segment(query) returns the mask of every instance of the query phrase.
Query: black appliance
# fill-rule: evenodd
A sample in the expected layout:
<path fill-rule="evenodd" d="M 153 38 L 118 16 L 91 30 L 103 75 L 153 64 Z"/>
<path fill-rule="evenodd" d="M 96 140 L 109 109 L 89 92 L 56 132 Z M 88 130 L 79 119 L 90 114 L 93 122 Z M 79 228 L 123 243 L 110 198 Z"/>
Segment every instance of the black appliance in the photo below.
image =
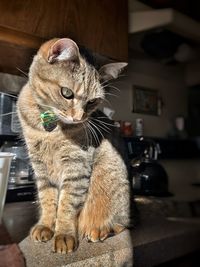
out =
<path fill-rule="evenodd" d="M 168 176 L 165 170 L 161 164 L 157 160 L 158 156 L 161 152 L 159 144 L 154 141 L 154 140 L 142 138 L 133 138 L 125 139 L 125 143 L 127 148 L 129 159 L 129 174 L 133 189 L 134 194 L 142 195 L 163 196 L 169 196 L 173 195 L 168 191 Z"/>
<path fill-rule="evenodd" d="M 21 130 L 19 121 L 17 116 L 16 107 L 16 102 L 17 98 L 16 96 L 1 92 L 0 93 L 0 135 L 5 135 L 14 136 L 19 133 L 20 133 Z"/>
<path fill-rule="evenodd" d="M 15 155 L 12 160 L 11 164 L 11 168 L 9 176 L 8 187 L 6 198 L 6 202 L 10 202 L 30 200 L 34 200 L 36 191 L 34 182 L 34 178 L 31 169 L 26 151 L 23 143 L 19 141 L 18 137 L 21 133 L 21 129 L 16 110 L 16 104 L 17 96 L 1 92 L 0 93 L 0 151 L 9 152 L 13 153 Z"/>

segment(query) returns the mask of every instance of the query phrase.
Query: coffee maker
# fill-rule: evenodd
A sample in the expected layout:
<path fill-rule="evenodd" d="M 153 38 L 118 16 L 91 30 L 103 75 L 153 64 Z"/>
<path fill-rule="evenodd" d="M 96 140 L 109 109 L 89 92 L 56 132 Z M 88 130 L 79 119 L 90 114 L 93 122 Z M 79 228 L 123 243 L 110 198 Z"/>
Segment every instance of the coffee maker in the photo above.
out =
<path fill-rule="evenodd" d="M 30 166 L 29 161 L 26 150 L 24 144 L 20 141 L 18 137 L 21 133 L 21 129 L 16 110 L 16 104 L 17 96 L 8 93 L 0 92 L 0 151 L 5 152 L 10 152 L 14 154 L 14 156 L 11 163 L 6 200 L 8 202 L 18 201 L 33 200 L 34 198 L 35 192 L 34 177 Z"/>

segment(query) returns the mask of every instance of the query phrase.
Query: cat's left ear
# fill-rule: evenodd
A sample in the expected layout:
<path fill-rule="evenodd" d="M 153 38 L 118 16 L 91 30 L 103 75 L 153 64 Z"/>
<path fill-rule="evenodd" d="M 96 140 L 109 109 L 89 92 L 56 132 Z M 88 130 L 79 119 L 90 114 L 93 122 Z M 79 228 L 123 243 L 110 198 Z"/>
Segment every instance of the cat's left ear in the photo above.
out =
<path fill-rule="evenodd" d="M 102 66 L 99 71 L 100 77 L 101 79 L 105 81 L 107 80 L 114 79 L 118 78 L 118 77 L 121 72 L 128 64 L 129 63 L 125 63 L 119 62 L 121 63 L 110 63 Z"/>
<path fill-rule="evenodd" d="M 63 38 L 58 40 L 50 47 L 48 55 L 48 61 L 49 63 L 53 63 L 57 61 L 70 61 L 79 62 L 79 49 L 76 43 L 72 40 L 68 38 Z"/>

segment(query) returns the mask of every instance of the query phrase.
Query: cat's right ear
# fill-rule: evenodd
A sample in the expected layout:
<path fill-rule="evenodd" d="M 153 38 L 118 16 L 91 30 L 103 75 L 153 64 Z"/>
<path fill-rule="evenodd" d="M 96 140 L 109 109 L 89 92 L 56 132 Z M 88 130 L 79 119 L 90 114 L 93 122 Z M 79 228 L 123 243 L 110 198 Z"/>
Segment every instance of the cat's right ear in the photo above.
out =
<path fill-rule="evenodd" d="M 102 66 L 99 71 L 100 76 L 101 80 L 106 81 L 118 78 L 118 77 L 121 72 L 128 64 L 129 63 L 120 62 L 116 62 L 118 63 L 110 63 Z"/>
<path fill-rule="evenodd" d="M 79 49 L 76 43 L 72 40 L 68 38 L 63 38 L 58 40 L 50 47 L 50 48 L 48 52 L 48 62 L 51 63 L 62 61 L 68 61 L 79 62 Z"/>

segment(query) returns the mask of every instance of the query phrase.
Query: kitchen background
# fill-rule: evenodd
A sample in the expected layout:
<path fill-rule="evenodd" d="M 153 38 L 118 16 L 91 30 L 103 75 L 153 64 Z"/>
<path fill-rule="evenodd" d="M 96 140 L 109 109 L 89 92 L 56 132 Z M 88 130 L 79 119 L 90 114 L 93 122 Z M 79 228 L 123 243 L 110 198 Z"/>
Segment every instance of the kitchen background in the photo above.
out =
<path fill-rule="evenodd" d="M 124 257 L 126 262 L 130 256 L 126 252 L 126 247 L 134 259 L 134 266 L 158 266 L 158 264 L 167 263 L 160 266 L 199 266 L 199 246 L 200 186 L 200 56 L 200 1 L 190 0 L 54 0 L 40 0 L 36 1 L 26 0 L 0 0 L 0 92 L 5 92 L 0 95 L 0 150 L 13 152 L 17 155 L 12 162 L 3 221 L 14 242 L 18 243 L 26 259 L 27 266 L 60 266 L 74 260 L 82 260 L 89 255 L 96 264 L 97 256 L 103 256 L 103 266 L 107 266 L 102 249 L 113 254 L 108 258 L 119 260 Z M 78 43 L 87 59 L 98 67 L 109 62 L 128 62 L 128 66 L 117 81 L 109 81 L 107 100 L 101 108 L 114 120 L 121 133 L 130 165 L 129 172 L 135 195 L 135 199 L 140 215 L 140 222 L 133 231 L 133 239 L 123 238 L 123 233 L 110 239 L 104 243 L 96 244 L 86 243 L 73 255 L 58 257 L 51 253 L 47 243 L 43 244 L 47 252 L 31 242 L 28 236 L 29 229 L 35 222 L 37 201 L 33 201 L 33 195 L 35 190 L 33 173 L 29 167 L 26 152 L 15 131 L 17 127 L 15 112 L 12 116 L 3 114 L 15 111 L 15 98 L 26 82 L 28 70 L 33 57 L 41 43 L 53 37 L 70 37 Z M 190 254 L 188 264 L 183 256 L 198 250 L 195 256 Z M 171 260 L 178 258 L 181 262 L 172 264 Z M 3 240 L 1 236 L 2 232 L 0 227 L 0 245 Z M 9 98 L 7 94 L 12 94 L 14 98 Z M 57 263 L 53 260 L 66 261 Z M 192 265 L 196 258 L 197 262 Z"/>
<path fill-rule="evenodd" d="M 115 8 L 112 12 L 113 16 L 107 21 L 103 21 L 101 36 L 96 38 L 99 42 L 92 41 L 87 37 L 87 33 L 79 36 L 80 44 L 94 52 L 99 62 L 114 60 L 119 61 L 128 61 L 129 65 L 118 81 L 113 82 L 108 92 L 117 96 L 108 96 L 110 105 L 106 103 L 106 107 L 114 110 L 113 119 L 120 122 L 129 121 L 132 126 L 132 136 L 136 136 L 136 119 L 142 119 L 143 135 L 147 137 L 171 140 L 173 138 L 179 142 L 185 140 L 195 140 L 196 147 L 199 149 L 198 137 L 200 133 L 197 119 L 200 108 L 197 98 L 200 81 L 199 75 L 200 63 L 199 43 L 200 35 L 197 29 L 199 25 L 195 5 L 192 10 L 188 9 L 189 1 L 143 1 L 129 0 L 129 33 L 127 37 L 128 16 L 125 20 L 126 4 L 121 5 L 121 1 L 115 1 Z M 13 18 L 8 16 L 9 11 L 16 10 L 15 4 L 12 0 L 9 9 L 5 10 L 5 4 L 1 3 L 0 7 L 5 11 L 3 16 L 0 20 L 0 31 L 7 27 L 8 35 L 3 36 L 0 48 L 1 55 L 0 70 L 0 85 L 1 91 L 17 94 L 26 81 L 26 75 L 33 52 L 41 40 L 50 38 L 55 35 L 50 28 L 46 33 L 43 28 L 35 27 L 29 21 L 29 33 L 26 27 L 26 20 L 20 20 L 19 25 L 15 27 Z M 173 155 L 160 161 L 167 172 L 169 179 L 169 191 L 173 193 L 177 199 L 189 200 L 198 199 L 200 195 L 200 188 L 191 185 L 200 183 L 200 161 L 197 154 L 194 158 L 193 152 L 188 153 L 186 148 L 183 157 L 174 158 Z M 133 112 L 134 106 L 134 90 L 138 87 L 153 90 L 157 93 L 159 104 L 156 116 L 152 115 Z M 185 125 L 180 131 L 175 128 L 175 121 L 178 116 Z M 77 25 L 69 25 L 76 30 L 68 31 L 73 38 L 78 28 Z M 106 7 L 110 15 L 111 8 L 105 0 L 102 9 Z M 114 23 L 118 23 L 117 32 L 111 34 Z M 22 10 L 18 9 L 19 15 L 28 10 L 25 6 Z M 14 36 L 18 34 L 19 39 L 9 39 L 9 34 Z M 1 53 L 7 44 L 8 54 Z M 62 35 L 62 29 L 57 29 L 57 36 Z M 21 58 L 17 55 L 16 50 L 21 52 Z M 25 39 L 29 39 L 30 43 L 23 43 Z M 24 55 L 27 59 L 25 63 L 22 59 Z M 88 31 L 92 28 L 88 22 Z M 111 87 L 116 86 L 120 91 Z M 105 25 L 109 29 L 105 32 Z M 112 50 L 111 43 L 115 43 Z M 32 38 L 33 33 L 37 37 Z M 119 6 L 121 11 L 119 16 Z M 196 102 L 193 106 L 194 98 Z M 195 110 L 191 107 L 195 106 Z"/>

